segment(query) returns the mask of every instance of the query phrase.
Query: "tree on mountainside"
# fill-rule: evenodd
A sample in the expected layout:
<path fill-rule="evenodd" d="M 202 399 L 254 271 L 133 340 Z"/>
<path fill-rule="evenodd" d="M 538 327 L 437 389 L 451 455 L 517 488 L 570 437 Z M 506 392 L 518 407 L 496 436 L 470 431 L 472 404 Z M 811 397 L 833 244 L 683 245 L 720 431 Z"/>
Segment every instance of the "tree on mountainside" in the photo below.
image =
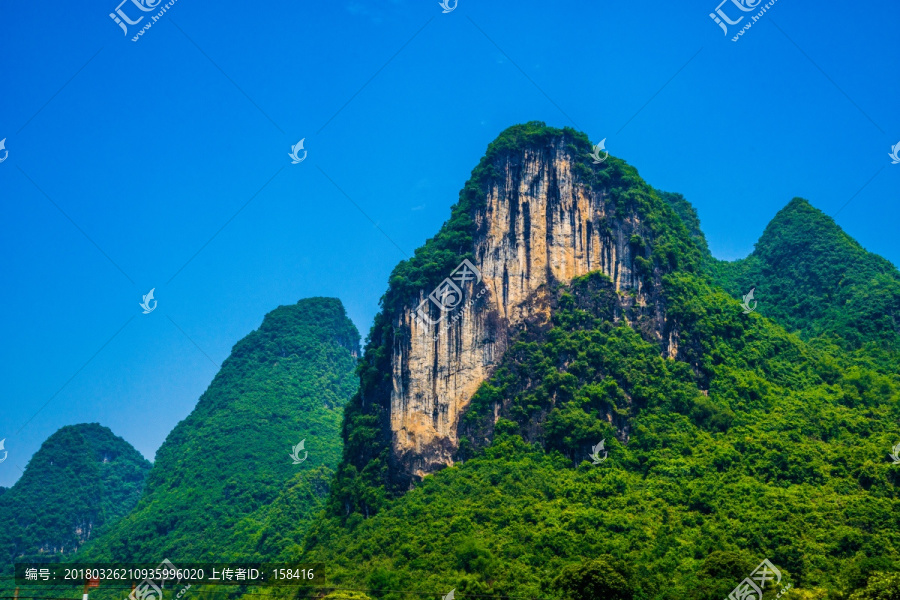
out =
<path fill-rule="evenodd" d="M 554 585 L 563 595 L 566 600 L 632 600 L 633 594 L 631 587 L 623 575 L 612 566 L 615 562 L 609 555 L 601 558 L 564 567 L 554 581 Z"/>
<path fill-rule="evenodd" d="M 900 573 L 883 573 L 879 572 L 872 575 L 865 588 L 854 593 L 850 596 L 850 600 L 900 600 Z"/>

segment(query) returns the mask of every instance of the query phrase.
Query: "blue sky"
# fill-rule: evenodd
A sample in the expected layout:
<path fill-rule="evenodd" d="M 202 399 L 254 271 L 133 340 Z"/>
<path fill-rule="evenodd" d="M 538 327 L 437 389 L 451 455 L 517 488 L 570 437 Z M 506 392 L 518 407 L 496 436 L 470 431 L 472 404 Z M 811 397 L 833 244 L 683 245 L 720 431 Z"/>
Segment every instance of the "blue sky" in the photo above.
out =
<path fill-rule="evenodd" d="M 11 485 L 44 439 L 63 425 L 99 421 L 151 458 L 172 427 L 189 413 L 234 345 L 276 307 L 309 296 L 338 296 L 365 336 L 392 267 L 437 231 L 488 143 L 508 125 L 533 120 L 578 128 L 628 162 L 654 187 L 684 194 L 697 208 L 714 255 L 728 259 L 746 256 L 771 217 L 796 195 L 831 215 L 868 250 L 900 263 L 897 235 L 900 165 L 892 165 L 887 153 L 900 141 L 900 56 L 895 49 L 900 7 L 894 0 L 850 3 L 779 0 L 735 43 L 709 17 L 717 1 L 481 2 L 462 0 L 446 15 L 436 1 L 320 2 L 275 0 L 261 5 L 231 1 L 179 0 L 134 43 L 131 38 L 150 16 L 124 34 L 109 16 L 119 0 L 86 0 L 78 4 L 7 2 L 0 5 L 0 51 L 3 57 L 0 131 L 9 155 L 0 165 L 0 258 L 3 272 L 0 428 L 9 456 L 0 466 L 0 485 Z M 159 309 L 145 316 L 137 304 L 154 287 Z M 287 153 L 303 137 L 308 159 L 293 166 Z M 128 0 L 121 8 L 133 20 L 142 13 Z M 730 1 L 722 9 L 734 19 L 741 14 Z"/>

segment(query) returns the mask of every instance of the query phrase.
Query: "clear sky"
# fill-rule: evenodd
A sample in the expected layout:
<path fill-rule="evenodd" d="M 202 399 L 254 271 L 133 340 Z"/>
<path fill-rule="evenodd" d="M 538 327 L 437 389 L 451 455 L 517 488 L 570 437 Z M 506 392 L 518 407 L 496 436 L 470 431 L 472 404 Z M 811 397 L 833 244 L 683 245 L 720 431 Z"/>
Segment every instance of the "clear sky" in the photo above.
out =
<path fill-rule="evenodd" d="M 11 485 L 44 439 L 63 425 L 95 421 L 107 426 L 151 459 L 169 431 L 189 413 L 234 345 L 277 306 L 318 295 L 339 297 L 365 336 L 393 265 L 436 233 L 488 143 L 511 124 L 534 120 L 578 128 L 633 165 L 653 187 L 682 193 L 696 206 L 714 255 L 728 259 L 746 256 L 771 217 L 795 195 L 828 213 L 867 249 L 900 264 L 898 232 L 900 169 L 887 155 L 900 140 L 900 52 L 896 51 L 900 6 L 895 0 L 858 3 L 779 0 L 735 43 L 730 38 L 761 9 L 742 13 L 731 0 L 720 8 L 730 20 L 746 15 L 726 36 L 710 17 L 718 1 L 462 1 L 446 15 L 437 0 L 216 2 L 177 0 L 139 39 L 130 40 L 166 3 L 147 13 L 128 0 L 120 8 L 130 20 L 146 17 L 125 34 L 110 17 L 120 0 L 85 0 L 79 3 L 11 2 L 0 3 L 0 136 L 9 155 L 0 165 L 0 320 L 2 324 L 0 430 L 9 457 L 0 464 L 0 485 Z M 307 158 L 294 166 L 287 153 L 303 137 Z M 145 316 L 138 303 L 154 287 L 157 309 Z"/>

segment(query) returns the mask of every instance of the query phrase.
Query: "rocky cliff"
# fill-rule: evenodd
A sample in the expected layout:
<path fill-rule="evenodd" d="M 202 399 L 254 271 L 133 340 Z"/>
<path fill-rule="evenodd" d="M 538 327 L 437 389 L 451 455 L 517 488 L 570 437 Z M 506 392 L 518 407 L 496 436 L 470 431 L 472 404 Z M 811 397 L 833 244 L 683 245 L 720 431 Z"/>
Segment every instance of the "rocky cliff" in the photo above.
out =
<path fill-rule="evenodd" d="M 613 281 L 617 291 L 631 293 L 638 303 L 645 305 L 651 300 L 635 270 L 635 257 L 643 252 L 628 240 L 643 233 L 640 216 L 632 213 L 618 219 L 605 189 L 595 189 L 574 172 L 580 162 L 564 136 L 558 136 L 545 145 L 503 155 L 494 164 L 499 173 L 486 190 L 483 206 L 473 213 L 476 231 L 470 250 L 482 281 L 467 280 L 462 296 L 476 302 L 463 302 L 457 311 L 444 311 L 434 303 L 427 303 L 430 320 L 416 319 L 416 310 L 428 291 L 423 291 L 415 304 L 404 307 L 397 318 L 397 329 L 409 328 L 410 336 L 394 345 L 392 355 L 393 385 L 390 410 L 393 455 L 414 475 L 420 476 L 451 463 L 458 444 L 457 425 L 477 387 L 488 378 L 508 347 L 511 336 L 529 323 L 547 323 L 550 310 L 549 287 L 599 269 Z"/>
<path fill-rule="evenodd" d="M 633 320 L 645 335 L 658 341 L 665 354 L 674 344 L 656 291 L 662 274 L 671 266 L 667 250 L 676 245 L 685 248 L 684 257 L 697 255 L 688 232 L 670 207 L 623 162 L 611 157 L 595 165 L 590 156 L 591 146 L 586 136 L 572 130 L 557 130 L 535 122 L 508 129 L 492 144 L 463 191 L 451 217 L 440 233 L 394 272 L 363 361 L 381 374 L 368 381 L 365 372 L 356 412 L 378 416 L 383 454 L 389 466 L 390 479 L 400 486 L 454 462 L 460 420 L 479 385 L 489 377 L 518 332 L 545 325 L 550 318 L 551 292 L 555 286 L 596 270 L 610 278 L 621 301 L 615 319 Z M 347 460 L 360 469 L 377 456 L 377 449 L 355 448 L 349 440 Z M 352 435 L 354 424 L 350 417 L 347 427 Z"/>
<path fill-rule="evenodd" d="M 763 556 L 783 578 L 780 589 L 804 598 L 888 599 L 900 565 L 895 549 L 900 543 L 896 425 L 900 406 L 897 351 L 890 336 L 899 272 L 851 240 L 825 214 L 796 199 L 774 218 L 750 258 L 723 264 L 710 256 L 694 209 L 678 194 L 661 194 L 643 183 L 632 168 L 611 157 L 597 166 L 586 156 L 590 144 L 577 133 L 528 124 L 504 132 L 475 170 L 441 231 L 394 271 L 360 365 L 361 390 L 345 411 L 345 453 L 325 517 L 307 539 L 305 560 L 346 566 L 341 575 L 346 586 L 428 593 L 453 586 L 482 594 L 564 598 L 571 594 L 566 573 L 578 573 L 584 598 L 720 600 L 744 591 Z M 748 313 L 741 304 L 748 285 L 758 285 L 759 308 Z M 594 583 L 609 580 L 597 565 L 619 573 L 609 593 Z M 410 488 L 417 476 L 454 463 Z"/>

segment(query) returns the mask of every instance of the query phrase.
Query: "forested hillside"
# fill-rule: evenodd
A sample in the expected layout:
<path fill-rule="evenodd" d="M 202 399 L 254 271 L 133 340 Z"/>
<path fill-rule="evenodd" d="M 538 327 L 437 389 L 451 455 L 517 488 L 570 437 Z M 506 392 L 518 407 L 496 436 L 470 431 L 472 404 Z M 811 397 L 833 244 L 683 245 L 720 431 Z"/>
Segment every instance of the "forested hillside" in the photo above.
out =
<path fill-rule="evenodd" d="M 310 298 L 268 313 L 259 328 L 238 342 L 192 413 L 173 430 L 159 450 L 139 505 L 114 529 L 78 554 L 78 560 L 159 561 L 165 558 L 184 561 L 223 560 L 238 557 L 274 557 L 301 541 L 307 515 L 316 511 L 328 491 L 329 473 L 340 458 L 342 408 L 357 386 L 354 373 L 359 335 L 338 299 Z M 290 454 L 303 439 L 306 447 L 295 453 L 301 461 L 296 465 Z"/>
<path fill-rule="evenodd" d="M 231 591 L 231 596 L 262 594 L 275 598 L 433 600 L 455 589 L 456 599 L 527 598 L 549 600 L 722 600 L 766 558 L 780 573 L 763 594 L 803 600 L 900 600 L 900 465 L 889 456 L 900 439 L 900 272 L 886 260 L 869 253 L 806 200 L 794 199 L 771 220 L 750 257 L 730 263 L 711 257 L 695 208 L 681 195 L 655 190 L 621 159 L 593 160 L 587 135 L 534 122 L 510 127 L 489 146 L 439 232 L 393 271 L 357 366 L 358 335 L 338 300 L 315 298 L 272 311 L 233 351 L 191 415 L 174 429 L 158 453 L 141 499 L 128 516 L 77 554 L 76 559 L 118 561 L 280 560 L 324 563 L 327 586 Z M 409 315 L 464 259 L 479 267 L 478 282 L 490 292 L 461 312 L 463 325 L 434 337 Z M 466 397 L 447 398 L 486 363 L 492 367 Z M 304 438 L 303 461 L 295 465 L 288 452 Z M 404 396 L 414 378 L 433 383 Z M 447 429 L 440 420 L 452 410 L 459 416 Z M 415 464 L 440 467 L 421 475 Z M 752 287 L 755 300 L 741 304 Z"/>
<path fill-rule="evenodd" d="M 133 508 L 140 497 L 151 464 L 127 442 L 105 427 L 93 423 L 63 427 L 48 438 L 29 461 L 20 479 L 0 496 L 0 575 L 10 576 L 15 561 L 24 562 L 31 560 L 56 561 L 69 557 L 86 542 L 105 533 Z"/>
<path fill-rule="evenodd" d="M 897 435 L 899 388 L 896 375 L 856 366 L 827 351 L 817 350 L 762 316 L 742 314 L 736 301 L 690 276 L 671 278 L 667 293 L 678 317 L 690 326 L 686 356 L 696 364 L 660 358 L 658 350 L 626 325 L 614 326 L 590 309 L 605 291 L 604 281 L 592 277 L 561 289 L 553 328 L 544 335 L 519 341 L 496 376 L 482 387 L 472 404 L 471 421 L 482 419 L 494 401 L 504 402 L 504 416 L 491 425 L 491 447 L 424 481 L 421 487 L 388 504 L 375 518 L 336 517 L 315 531 L 308 542 L 311 556 L 340 566 L 344 584 L 379 589 L 441 589 L 450 585 L 468 594 L 553 596 L 555 573 L 565 566 L 608 554 L 629 568 L 622 573 L 638 598 L 722 598 L 766 556 L 798 587 L 846 592 L 863 586 L 871 571 L 900 569 L 900 524 L 898 520 L 900 472 L 887 456 Z M 621 441 L 604 415 L 611 413 L 631 424 L 629 438 Z M 593 467 L 587 453 L 603 438 L 610 458 Z M 722 561 L 739 567 L 721 570 Z"/>
<path fill-rule="evenodd" d="M 714 269 L 715 281 L 731 294 L 745 293 L 754 286 L 759 313 L 774 319 L 790 331 L 799 333 L 805 338 L 820 337 L 829 339 L 848 351 L 865 347 L 869 354 L 880 356 L 887 361 L 900 350 L 900 273 L 889 261 L 868 252 L 837 226 L 833 220 L 802 199 L 796 198 L 778 213 L 763 233 L 751 255 L 735 262 L 719 262 Z"/>
<path fill-rule="evenodd" d="M 696 214 L 683 198 L 651 189 L 621 160 L 591 165 L 587 138 L 570 130 L 555 130 L 537 123 L 511 128 L 492 144 L 440 233 L 395 270 L 363 358 L 361 389 L 347 410 L 345 455 L 331 500 L 331 518 L 311 530 L 303 556 L 337 566 L 336 585 L 366 588 L 381 598 L 400 600 L 409 589 L 428 595 L 455 587 L 460 595 L 591 598 L 576 581 L 607 581 L 615 598 L 723 598 L 765 558 L 777 565 L 796 598 L 895 598 L 897 578 L 879 572 L 900 572 L 900 470 L 888 456 L 900 436 L 900 358 L 890 324 L 899 300 L 897 270 L 885 260 L 867 253 L 807 202 L 795 199 L 770 224 L 751 258 L 728 265 L 709 258 Z M 647 249 L 635 261 L 648 289 L 657 284 L 668 337 L 655 338 L 647 322 L 653 315 L 599 272 L 553 287 L 551 321 L 520 330 L 498 369 L 480 386 L 460 424 L 461 439 L 455 465 L 426 478 L 409 493 L 392 485 L 390 443 L 379 428 L 390 371 L 391 316 L 409 288 L 430 288 L 470 247 L 483 192 L 526 149 L 548 144 L 557 136 L 573 147 L 571 159 L 584 187 L 608 198 L 608 212 L 646 224 L 647 235 L 631 242 Z M 745 314 L 739 298 L 758 285 L 758 310 Z M 588 454 L 603 439 L 609 457 L 595 466 Z"/>

